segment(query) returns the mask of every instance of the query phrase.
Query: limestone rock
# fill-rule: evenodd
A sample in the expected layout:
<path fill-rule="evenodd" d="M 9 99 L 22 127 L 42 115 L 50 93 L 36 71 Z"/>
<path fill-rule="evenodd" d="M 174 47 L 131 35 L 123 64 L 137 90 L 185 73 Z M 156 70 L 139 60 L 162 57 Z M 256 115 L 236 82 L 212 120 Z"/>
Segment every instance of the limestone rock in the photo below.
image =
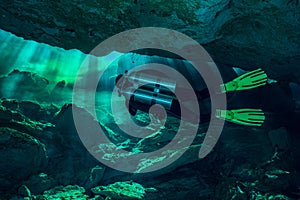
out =
<path fill-rule="evenodd" d="M 29 189 L 28 190 L 27 186 L 23 185 L 18 189 L 18 194 L 24 197 L 29 197 L 30 198 L 31 197 L 31 193 Z"/>
<path fill-rule="evenodd" d="M 105 172 L 105 167 L 97 166 L 96 166 L 92 168 L 90 174 L 88 182 L 86 183 L 85 188 L 91 188 L 96 186 L 97 185 L 101 183 L 103 176 Z"/>
<path fill-rule="evenodd" d="M 56 180 L 52 177 L 51 177 L 44 173 L 39 173 L 41 174 L 35 174 L 31 176 L 30 177 L 29 179 L 24 182 L 24 183 L 30 190 L 32 194 L 37 195 L 37 194 L 41 194 L 45 191 L 50 189 L 58 185 L 57 180 Z"/>
<path fill-rule="evenodd" d="M 89 196 L 85 194 L 85 189 L 76 185 L 69 185 L 64 187 L 62 186 L 58 186 L 54 188 L 44 192 L 44 194 L 42 195 L 37 196 L 37 199 L 40 200 L 47 199 L 51 200 L 62 199 L 71 199 L 86 200 L 88 197 Z"/>
<path fill-rule="evenodd" d="M 2 106 L 6 108 L 6 109 L 15 110 L 18 108 L 18 102 L 15 100 L 7 100 L 3 99 L 1 102 Z"/>
<path fill-rule="evenodd" d="M 111 184 L 107 186 L 99 186 L 92 189 L 92 193 L 102 195 L 115 200 L 120 199 L 132 200 L 137 199 L 144 199 L 146 195 L 147 190 L 152 191 L 152 192 L 157 190 L 153 188 L 149 189 L 144 188 L 143 186 L 137 183 L 131 181 L 128 181 L 124 182 L 117 182 L 113 184 Z"/>
<path fill-rule="evenodd" d="M 28 97 L 29 96 L 38 96 L 46 88 L 49 83 L 47 79 L 44 78 L 39 76 L 39 75 L 28 72 L 18 71 L 20 70 L 15 70 L 5 76 L 1 76 L 0 79 L 0 85 L 1 87 L 0 92 L 0 96 L 3 98 L 15 98 L 21 100 L 25 99 L 26 101 Z"/>
<path fill-rule="evenodd" d="M 65 185 L 72 184 L 76 184 L 82 186 L 89 186 L 90 182 L 89 177 L 91 173 L 91 169 L 100 163 L 93 157 L 82 143 L 81 139 L 78 134 L 74 123 L 72 109 L 72 104 L 67 104 L 61 108 L 60 113 L 59 111 L 53 120 L 53 122 L 56 128 L 56 136 L 59 135 L 56 140 L 51 140 L 55 144 L 54 146 L 52 142 L 52 147 L 56 153 L 53 153 L 53 165 L 49 169 L 50 173 L 55 174 L 55 177 L 60 184 Z M 83 125 L 85 125 L 85 120 L 92 120 L 97 123 L 92 116 L 85 110 L 81 108 L 76 107 L 75 109 L 82 115 L 82 121 Z M 95 177 L 94 181 L 100 181 L 96 178 L 101 178 L 101 170 L 92 175 L 97 175 L 98 173 L 99 177 Z M 91 144 L 96 145 L 94 140 L 91 137 Z M 87 126 L 86 130 L 89 130 L 90 127 Z"/>
<path fill-rule="evenodd" d="M 28 116 L 32 119 L 36 119 L 36 117 L 41 109 L 41 106 L 37 103 L 35 103 L 31 101 L 23 101 L 19 103 L 19 110 L 23 113 L 24 113 L 25 116 Z"/>
<path fill-rule="evenodd" d="M 29 135 L 9 128 L 0 128 L 0 158 L 3 162 L 0 163 L 0 168 L 1 172 L 0 178 L 1 190 L 10 189 L 14 187 L 18 187 L 22 181 L 26 180 L 30 175 L 36 174 L 46 168 L 47 162 L 47 157 L 45 148 L 43 144 L 36 139 Z"/>
<path fill-rule="evenodd" d="M 1 120 L 0 127 L 9 127 L 28 134 L 35 137 L 39 135 L 42 136 L 37 139 L 43 139 L 44 134 L 42 134 L 43 130 L 54 126 L 46 121 L 49 116 L 54 115 L 46 108 L 41 109 L 39 104 L 28 101 L 19 103 L 19 102 L 12 100 L 13 101 L 7 100 L 0 101 L 4 106 L 0 106 L 0 118 Z M 14 110 L 10 104 L 16 104 L 16 108 Z M 42 117 L 44 119 L 41 119 L 41 115 Z"/>

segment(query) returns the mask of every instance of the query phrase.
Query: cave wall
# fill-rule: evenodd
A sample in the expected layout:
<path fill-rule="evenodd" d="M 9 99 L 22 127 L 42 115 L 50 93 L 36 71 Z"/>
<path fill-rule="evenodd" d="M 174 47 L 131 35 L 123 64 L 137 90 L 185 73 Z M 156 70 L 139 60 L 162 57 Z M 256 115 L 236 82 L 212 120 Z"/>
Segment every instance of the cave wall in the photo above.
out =
<path fill-rule="evenodd" d="M 119 32 L 134 28 L 150 26 L 170 28 L 186 34 L 196 40 L 206 48 L 215 61 L 223 63 L 229 66 L 238 66 L 248 69 L 263 67 L 272 78 L 300 82 L 300 71 L 299 67 L 300 59 L 300 45 L 299 41 L 300 35 L 300 11 L 297 0 L 217 0 L 211 1 L 189 0 L 174 0 L 170 1 L 154 0 L 133 0 L 123 1 L 113 0 L 109 1 L 101 0 L 81 1 L 83 0 L 47 1 L 43 0 L 39 1 L 4 0 L 0 6 L 0 28 L 25 38 L 69 49 L 75 48 L 87 53 L 102 41 Z"/>

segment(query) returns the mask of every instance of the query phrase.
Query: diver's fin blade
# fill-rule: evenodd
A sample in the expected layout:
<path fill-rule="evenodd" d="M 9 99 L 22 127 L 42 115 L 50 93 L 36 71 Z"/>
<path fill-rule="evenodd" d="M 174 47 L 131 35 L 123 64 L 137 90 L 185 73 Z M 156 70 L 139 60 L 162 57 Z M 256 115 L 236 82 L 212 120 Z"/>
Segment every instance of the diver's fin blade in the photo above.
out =
<path fill-rule="evenodd" d="M 239 76 L 238 78 L 241 80 L 245 79 L 251 76 L 252 78 L 252 76 L 256 76 L 258 74 L 262 74 L 260 73 L 265 72 L 260 68 L 257 69 L 252 71 L 250 71 L 245 73 Z"/>
<path fill-rule="evenodd" d="M 222 84 L 221 86 L 221 90 L 223 93 L 233 91 L 243 90 L 247 90 L 255 88 L 266 85 L 267 83 L 268 78 L 266 73 L 261 69 L 260 68 L 255 70 L 254 70 L 241 75 L 233 80 L 225 84 Z"/>
<path fill-rule="evenodd" d="M 234 111 L 234 117 L 233 122 L 238 124 L 252 126 L 262 126 L 265 120 L 265 116 L 264 112 L 260 109 L 238 109 L 236 110 L 232 110 L 233 113 Z"/>
<path fill-rule="evenodd" d="M 219 110 L 219 108 L 216 112 L 216 117 L 234 123 L 242 125 L 253 126 L 262 126 L 265 120 L 265 116 L 264 112 L 260 109 L 246 109 L 226 110 Z"/>

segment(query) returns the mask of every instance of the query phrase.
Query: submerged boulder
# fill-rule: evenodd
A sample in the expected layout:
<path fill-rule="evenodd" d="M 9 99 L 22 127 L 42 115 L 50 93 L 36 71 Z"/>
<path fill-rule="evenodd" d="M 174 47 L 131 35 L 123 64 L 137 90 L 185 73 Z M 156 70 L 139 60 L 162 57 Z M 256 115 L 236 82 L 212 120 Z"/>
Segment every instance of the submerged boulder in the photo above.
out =
<path fill-rule="evenodd" d="M 46 92 L 45 89 L 48 86 L 49 82 L 48 80 L 36 74 L 30 72 L 26 72 L 17 70 L 12 71 L 12 72 L 5 76 L 1 76 L 0 79 L 0 96 L 3 98 L 13 98 L 21 100 L 25 100 L 29 99 L 38 98 L 39 96 L 42 92 Z"/>
<path fill-rule="evenodd" d="M 130 181 L 125 181 L 127 182 L 117 182 L 113 184 L 111 184 L 107 186 L 99 186 L 92 189 L 92 192 L 97 195 L 101 195 L 107 198 L 109 198 L 115 200 L 119 199 L 119 200 L 123 199 L 130 200 L 144 199 L 146 197 L 146 193 L 149 192 L 154 192 L 158 191 L 154 188 L 144 188 L 141 184 Z"/>
<path fill-rule="evenodd" d="M 69 199 L 86 200 L 88 197 L 89 196 L 85 194 L 85 189 L 81 187 L 74 185 L 69 185 L 65 187 L 61 186 L 58 186 L 54 188 L 44 192 L 44 194 L 42 195 L 37 196 L 37 199 L 43 200 L 44 199 L 50 200 L 65 199 Z"/>
<path fill-rule="evenodd" d="M 39 141 L 33 137 L 29 135 L 10 128 L 0 128 L 0 160 L 3 162 L 0 162 L 0 186 L 1 190 L 7 190 L 12 189 L 19 186 L 21 182 L 27 179 L 31 175 L 36 174 L 46 168 L 47 162 L 47 157 L 45 148 L 43 144 Z M 1 191 L 1 192 L 7 192 L 5 191 Z"/>

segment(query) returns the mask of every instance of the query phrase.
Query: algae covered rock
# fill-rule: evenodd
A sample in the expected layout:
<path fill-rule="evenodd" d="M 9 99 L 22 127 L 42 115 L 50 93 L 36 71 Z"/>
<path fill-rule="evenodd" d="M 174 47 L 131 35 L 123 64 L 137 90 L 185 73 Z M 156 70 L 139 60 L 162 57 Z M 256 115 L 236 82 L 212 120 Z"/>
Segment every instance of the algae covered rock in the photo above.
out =
<path fill-rule="evenodd" d="M 102 179 L 105 172 L 105 167 L 97 166 L 96 166 L 92 168 L 90 174 L 89 178 L 85 186 L 85 188 L 90 188 L 94 187 L 101 182 Z"/>
<path fill-rule="evenodd" d="M 58 185 L 57 180 L 56 180 L 52 177 L 44 173 L 39 173 L 41 174 L 35 174 L 33 175 L 26 181 L 24 183 L 28 188 L 30 190 L 31 194 L 38 195 L 36 194 L 41 194 L 45 191 L 50 189 Z"/>
<path fill-rule="evenodd" d="M 1 85 L 0 95 L 1 97 L 8 98 L 25 99 L 29 97 L 38 96 L 39 93 L 44 92 L 45 88 L 48 86 L 49 82 L 48 80 L 34 73 L 16 70 L 14 70 L 6 76 L 1 76 L 0 79 L 0 87 Z"/>
<path fill-rule="evenodd" d="M 44 192 L 44 194 L 42 195 L 37 196 L 36 200 L 58 200 L 65 199 L 65 200 L 69 199 L 84 200 L 88 199 L 88 195 L 85 194 L 85 190 L 83 187 L 68 185 L 70 186 L 62 187 L 64 186 L 59 186 Z"/>
<path fill-rule="evenodd" d="M 25 197 L 29 197 L 30 198 L 31 197 L 31 193 L 27 186 L 26 185 L 22 185 L 18 190 L 18 194 L 21 196 Z"/>
<path fill-rule="evenodd" d="M 129 200 L 142 199 L 146 196 L 146 192 L 154 192 L 157 190 L 154 188 L 145 188 L 141 185 L 137 183 L 131 181 L 128 181 L 124 182 L 117 182 L 113 184 L 111 184 L 107 186 L 99 186 L 92 189 L 91 190 L 94 194 L 101 195 L 108 197 L 112 199 L 124 199 Z"/>
<path fill-rule="evenodd" d="M 15 101 L 6 100 L 0 101 L 3 104 L 0 107 L 0 127 L 6 127 L 11 128 L 30 135 L 35 137 L 39 135 L 44 129 L 49 128 L 54 126 L 44 120 L 39 118 L 39 115 L 41 115 L 46 119 L 51 114 L 45 114 L 48 112 L 46 109 L 42 110 L 42 109 L 38 111 L 36 110 L 30 115 L 22 110 L 21 111 L 21 107 L 25 104 L 32 105 L 27 107 L 32 109 L 35 108 L 40 108 L 39 104 L 35 103 L 29 101 L 20 103 Z M 8 106 L 9 102 L 11 102 L 16 103 L 17 107 L 13 109 Z M 34 115 L 36 119 L 32 119 L 32 115 Z M 33 112 L 30 109 L 29 110 L 29 112 Z M 37 139 L 42 139 L 38 137 L 37 137 Z M 7 107 L 4 106 L 6 105 Z"/>

